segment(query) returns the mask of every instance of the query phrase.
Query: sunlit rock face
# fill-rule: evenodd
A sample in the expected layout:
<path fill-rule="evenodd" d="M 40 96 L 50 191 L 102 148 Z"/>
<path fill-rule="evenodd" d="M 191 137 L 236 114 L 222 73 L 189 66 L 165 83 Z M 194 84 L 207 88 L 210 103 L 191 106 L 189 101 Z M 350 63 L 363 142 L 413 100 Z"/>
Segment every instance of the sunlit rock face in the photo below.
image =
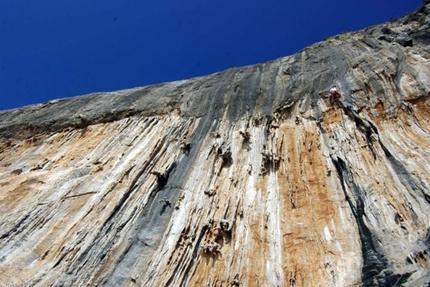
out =
<path fill-rule="evenodd" d="M 49 102 L 0 113 L 0 285 L 25 284 L 31 286 L 427 286 L 430 282 L 430 20 L 430 3 L 404 18 L 357 32 L 342 34 L 311 46 L 294 55 L 258 65 L 232 69 L 205 77 L 110 93 L 101 93 Z M 330 104 L 328 91 L 334 83 L 343 95 L 338 103 Z"/>

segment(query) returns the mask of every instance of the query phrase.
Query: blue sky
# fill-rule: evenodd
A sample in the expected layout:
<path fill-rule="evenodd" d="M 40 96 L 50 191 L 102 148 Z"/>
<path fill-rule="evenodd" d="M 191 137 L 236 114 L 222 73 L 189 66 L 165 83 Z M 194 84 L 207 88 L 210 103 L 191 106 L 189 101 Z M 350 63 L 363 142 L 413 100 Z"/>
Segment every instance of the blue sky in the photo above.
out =
<path fill-rule="evenodd" d="M 102 1 L 88 0 L 0 0 L 0 110 L 8 109 L 55 99 L 102 91 L 109 91 L 183 79 L 210 74 L 232 67 L 258 63 L 290 55 L 311 44 L 345 31 L 354 31 L 398 17 L 413 11 L 421 4 L 422 0 L 364 0 L 360 1 L 316 0 L 301 1 L 283 0 L 214 0 L 210 1 L 184 0 L 106 0 Z"/>

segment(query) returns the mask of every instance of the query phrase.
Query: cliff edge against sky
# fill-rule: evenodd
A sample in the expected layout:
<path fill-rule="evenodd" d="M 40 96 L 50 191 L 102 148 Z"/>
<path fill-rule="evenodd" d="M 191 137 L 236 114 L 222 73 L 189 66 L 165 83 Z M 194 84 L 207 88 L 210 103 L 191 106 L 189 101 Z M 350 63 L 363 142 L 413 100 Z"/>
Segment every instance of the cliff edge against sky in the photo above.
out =
<path fill-rule="evenodd" d="M 57 100 L 0 113 L 0 285 L 25 284 L 29 286 L 410 286 L 427 286 L 430 282 L 430 3 L 403 18 L 355 32 L 341 34 L 310 46 L 291 56 L 256 65 L 231 69 L 204 77 L 120 91 Z M 339 104 L 329 104 L 328 91 L 334 83 L 342 94 Z"/>

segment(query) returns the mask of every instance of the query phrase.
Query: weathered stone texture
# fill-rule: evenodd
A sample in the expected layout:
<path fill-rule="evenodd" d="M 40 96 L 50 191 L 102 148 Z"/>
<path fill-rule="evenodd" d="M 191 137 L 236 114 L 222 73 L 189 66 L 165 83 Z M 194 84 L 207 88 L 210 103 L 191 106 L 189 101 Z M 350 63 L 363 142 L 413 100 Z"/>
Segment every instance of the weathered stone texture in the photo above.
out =
<path fill-rule="evenodd" d="M 430 283 L 430 77 L 429 21 L 430 3 L 404 18 L 356 32 L 342 34 L 311 46 L 294 55 L 258 65 L 231 69 L 205 77 L 109 93 L 101 93 L 49 102 L 0 113 L 0 285 L 26 284 L 33 286 L 373 286 L 425 286 Z M 335 83 L 343 94 L 340 103 L 331 106 L 327 91 Z"/>

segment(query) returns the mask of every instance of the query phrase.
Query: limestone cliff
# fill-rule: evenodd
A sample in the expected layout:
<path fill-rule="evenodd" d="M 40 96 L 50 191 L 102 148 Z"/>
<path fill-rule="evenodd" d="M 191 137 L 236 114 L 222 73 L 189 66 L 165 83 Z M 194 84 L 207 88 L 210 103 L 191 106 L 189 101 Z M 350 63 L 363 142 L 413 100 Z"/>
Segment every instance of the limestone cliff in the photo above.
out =
<path fill-rule="evenodd" d="M 86 95 L 0 112 L 0 285 L 51 286 L 427 286 L 430 282 L 430 15 L 430 3 L 403 18 L 356 32 L 346 33 L 319 42 L 293 55 L 262 64 L 231 69 L 204 77 L 115 92 Z M 338 103 L 330 104 L 328 90 L 335 83 L 343 95 Z"/>

